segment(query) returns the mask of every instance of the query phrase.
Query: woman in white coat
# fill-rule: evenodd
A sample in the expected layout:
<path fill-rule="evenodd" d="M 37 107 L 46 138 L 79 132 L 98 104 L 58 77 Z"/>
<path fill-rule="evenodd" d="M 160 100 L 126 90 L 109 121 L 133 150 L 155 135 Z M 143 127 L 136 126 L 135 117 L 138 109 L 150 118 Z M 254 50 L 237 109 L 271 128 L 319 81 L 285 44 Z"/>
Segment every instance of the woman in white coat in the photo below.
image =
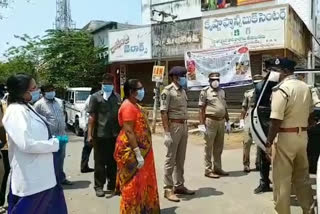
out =
<path fill-rule="evenodd" d="M 66 214 L 67 210 L 63 190 L 56 177 L 53 152 L 57 152 L 59 148 L 59 142 L 57 138 L 52 137 L 46 120 L 39 115 L 29 103 L 33 103 L 39 99 L 40 94 L 35 81 L 30 75 L 19 74 L 11 77 L 7 80 L 7 86 L 9 94 L 8 101 L 9 105 L 3 119 L 3 124 L 8 134 L 9 158 L 12 171 L 9 196 L 8 201 L 9 205 L 8 210 L 8 214 L 57 214 Z"/>

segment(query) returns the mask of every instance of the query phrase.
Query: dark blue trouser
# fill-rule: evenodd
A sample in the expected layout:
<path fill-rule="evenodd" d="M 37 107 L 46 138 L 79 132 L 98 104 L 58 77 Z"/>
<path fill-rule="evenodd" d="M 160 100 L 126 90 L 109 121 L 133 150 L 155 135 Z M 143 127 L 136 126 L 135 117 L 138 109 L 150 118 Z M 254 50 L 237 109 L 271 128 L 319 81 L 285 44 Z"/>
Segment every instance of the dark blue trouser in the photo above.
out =
<path fill-rule="evenodd" d="M 61 146 L 60 144 L 60 148 L 58 152 L 54 153 L 55 157 L 56 157 L 57 165 L 57 173 L 60 181 L 63 182 L 66 180 L 66 176 L 64 172 L 64 162 L 66 151 L 66 144 L 62 144 Z"/>
<path fill-rule="evenodd" d="M 267 186 L 269 186 L 271 182 L 270 181 L 269 177 L 270 169 L 270 164 L 271 164 L 269 160 L 267 159 L 266 154 L 260 147 L 258 147 L 257 154 L 259 156 L 258 158 L 260 161 L 260 177 L 261 177 L 260 181 L 260 185 Z"/>

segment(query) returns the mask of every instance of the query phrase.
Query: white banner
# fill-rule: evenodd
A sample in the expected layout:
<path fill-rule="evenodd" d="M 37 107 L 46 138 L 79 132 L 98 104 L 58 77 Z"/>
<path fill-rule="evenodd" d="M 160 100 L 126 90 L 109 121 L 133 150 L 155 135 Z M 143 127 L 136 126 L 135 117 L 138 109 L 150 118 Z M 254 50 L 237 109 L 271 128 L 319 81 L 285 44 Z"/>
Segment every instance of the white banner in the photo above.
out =
<path fill-rule="evenodd" d="M 205 86 L 209 85 L 208 79 L 208 75 L 212 72 L 220 72 L 220 86 L 224 88 L 242 86 L 248 85 L 252 83 L 252 80 L 250 64 L 250 58 L 249 51 L 247 47 L 240 46 L 234 47 L 209 50 L 191 51 L 186 52 L 185 57 L 185 63 L 187 70 L 188 83 L 188 87 L 192 90 L 198 90 Z"/>
<path fill-rule="evenodd" d="M 147 59 L 152 59 L 151 42 L 151 26 L 145 27 L 109 32 L 109 61 L 113 62 L 120 61 L 142 60 Z"/>
<path fill-rule="evenodd" d="M 287 18 L 287 8 L 273 8 L 271 9 L 265 9 L 262 11 L 247 12 L 238 14 L 221 17 L 212 17 L 203 19 L 203 49 L 217 48 L 238 45 L 246 46 L 251 50 L 260 50 L 281 48 L 285 48 L 285 21 Z"/>

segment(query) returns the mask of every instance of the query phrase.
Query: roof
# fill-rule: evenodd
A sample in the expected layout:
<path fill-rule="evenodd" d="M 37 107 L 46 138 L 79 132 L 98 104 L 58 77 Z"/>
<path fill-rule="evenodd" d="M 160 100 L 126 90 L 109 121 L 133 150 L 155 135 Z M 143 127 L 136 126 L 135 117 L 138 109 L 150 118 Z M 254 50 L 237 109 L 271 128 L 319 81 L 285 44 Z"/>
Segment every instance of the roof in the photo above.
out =
<path fill-rule="evenodd" d="M 88 32 L 93 32 L 100 29 L 101 28 L 105 26 L 111 24 L 109 23 L 113 23 L 115 22 L 107 21 L 97 20 L 93 20 L 91 21 L 86 25 L 83 27 L 83 30 L 90 31 Z"/>

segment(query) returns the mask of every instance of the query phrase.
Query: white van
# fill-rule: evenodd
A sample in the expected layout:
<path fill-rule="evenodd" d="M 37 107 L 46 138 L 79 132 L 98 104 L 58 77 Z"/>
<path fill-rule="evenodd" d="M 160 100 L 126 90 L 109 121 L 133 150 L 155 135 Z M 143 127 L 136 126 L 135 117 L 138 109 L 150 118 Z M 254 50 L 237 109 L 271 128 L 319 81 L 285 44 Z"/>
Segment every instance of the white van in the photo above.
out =
<path fill-rule="evenodd" d="M 66 123 L 74 128 L 76 135 L 81 136 L 83 133 L 84 128 L 85 130 L 84 123 L 82 122 L 83 118 L 83 113 L 86 99 L 87 99 L 90 94 L 91 88 L 86 87 L 83 87 L 79 88 L 68 88 L 65 97 L 65 111 Z"/>

